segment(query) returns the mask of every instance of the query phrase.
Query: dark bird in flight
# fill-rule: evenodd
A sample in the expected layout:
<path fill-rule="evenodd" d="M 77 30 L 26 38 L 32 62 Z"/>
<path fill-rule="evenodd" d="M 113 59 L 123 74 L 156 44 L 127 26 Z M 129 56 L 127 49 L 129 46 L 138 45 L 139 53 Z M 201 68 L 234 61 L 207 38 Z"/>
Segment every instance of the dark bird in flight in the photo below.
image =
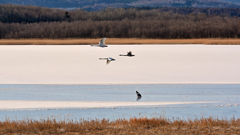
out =
<path fill-rule="evenodd" d="M 126 53 L 128 54 L 126 55 L 121 54 L 118 56 L 127 56 L 132 57 L 136 55 L 133 55 L 131 51 L 130 51 Z"/>
<path fill-rule="evenodd" d="M 101 60 L 107 60 L 106 63 L 107 64 L 108 64 L 112 61 L 114 61 L 116 60 L 110 57 L 106 58 L 98 58 Z"/>

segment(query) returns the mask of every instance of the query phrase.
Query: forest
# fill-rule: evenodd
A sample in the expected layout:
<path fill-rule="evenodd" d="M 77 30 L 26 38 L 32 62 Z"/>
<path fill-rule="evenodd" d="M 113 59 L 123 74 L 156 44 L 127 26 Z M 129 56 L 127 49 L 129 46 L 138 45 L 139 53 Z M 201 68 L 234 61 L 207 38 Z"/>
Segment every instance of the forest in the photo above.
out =
<path fill-rule="evenodd" d="M 33 6 L 3 5 L 0 5 L 0 39 L 53 39 L 76 38 L 100 38 L 104 37 L 113 38 L 140 38 L 163 39 L 182 39 L 205 38 L 240 38 L 240 8 L 190 8 L 186 7 L 182 8 L 146 8 L 108 8 L 104 10 L 91 12 L 82 10 L 73 10 L 69 11 L 61 9 L 48 8 Z"/>

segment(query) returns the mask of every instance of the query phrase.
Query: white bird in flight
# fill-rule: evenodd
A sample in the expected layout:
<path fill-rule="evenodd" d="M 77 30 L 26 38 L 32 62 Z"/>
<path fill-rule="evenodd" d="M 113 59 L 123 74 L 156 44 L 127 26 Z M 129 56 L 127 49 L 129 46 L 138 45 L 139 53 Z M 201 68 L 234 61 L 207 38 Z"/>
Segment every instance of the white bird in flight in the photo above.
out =
<path fill-rule="evenodd" d="M 99 45 L 92 45 L 90 46 L 101 47 L 107 47 L 109 46 L 105 45 L 105 42 L 106 38 L 102 38 L 99 43 Z"/>
<path fill-rule="evenodd" d="M 107 60 L 106 64 L 108 64 L 112 61 L 114 61 L 116 60 L 110 57 L 107 58 L 98 58 L 101 60 Z"/>

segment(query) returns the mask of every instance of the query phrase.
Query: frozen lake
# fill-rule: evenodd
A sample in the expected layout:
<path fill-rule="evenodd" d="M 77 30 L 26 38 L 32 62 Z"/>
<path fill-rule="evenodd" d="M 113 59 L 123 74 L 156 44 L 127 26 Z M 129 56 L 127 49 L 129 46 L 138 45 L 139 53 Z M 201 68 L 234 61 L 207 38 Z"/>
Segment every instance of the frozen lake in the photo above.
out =
<path fill-rule="evenodd" d="M 159 117 L 160 115 L 169 118 L 191 119 L 211 116 L 217 118 L 229 119 L 234 117 L 236 118 L 240 118 L 240 84 L 172 84 L 140 85 L 32 85 L 25 85 L 21 84 L 17 85 L 7 84 L 0 84 L 0 102 L 5 102 L 9 107 L 12 106 L 14 107 L 9 109 L 4 108 L 4 104 L 0 104 L 0 119 L 4 121 L 6 117 L 12 120 L 36 119 L 55 118 L 58 120 L 64 120 L 69 119 L 78 120 L 82 118 L 85 119 L 94 119 L 96 118 L 101 119 L 106 118 L 113 120 L 120 118 L 141 117 Z M 77 105 L 74 107 L 64 107 L 63 102 L 70 102 L 69 106 L 73 102 L 81 104 L 90 104 L 90 106 Z M 139 91 L 142 95 L 141 99 L 137 101 L 135 91 Z M 27 108 L 26 104 L 21 104 L 22 101 L 30 104 L 34 102 L 33 107 Z M 20 102 L 20 103 L 20 107 L 15 107 L 14 102 Z M 50 105 L 53 100 L 54 102 L 52 107 L 46 107 L 49 102 Z M 37 104 L 42 104 L 43 107 L 34 107 Z M 102 106 L 95 106 L 91 107 L 92 104 L 99 104 Z M 123 104 L 117 106 L 118 102 Z M 158 105 L 154 105 L 153 103 L 160 103 Z M 165 104 L 160 104 L 161 103 L 167 103 Z"/>
<path fill-rule="evenodd" d="M 2 45 L 0 48 L 0 120 L 5 120 L 6 117 L 12 120 L 19 119 L 44 119 L 50 117 L 56 117 L 59 119 L 72 119 L 77 120 L 82 118 L 86 119 L 105 118 L 112 120 L 120 118 L 141 117 L 155 117 L 162 115 L 168 118 L 172 118 L 191 119 L 211 116 L 221 118 L 240 118 L 239 108 L 240 100 L 240 46 L 228 45 L 110 45 L 106 48 L 92 47 L 88 45 L 28 45 L 24 46 L 18 45 Z M 111 57 L 117 59 L 107 65 L 105 60 L 99 60 L 99 58 Z M 118 56 L 121 54 L 125 54 L 131 50 L 136 57 L 130 57 Z M 144 96 L 138 101 L 136 101 L 136 91 L 138 91 Z"/>
<path fill-rule="evenodd" d="M 179 83 L 240 83 L 240 52 L 240 46 L 228 45 L 110 45 L 106 48 L 94 47 L 87 45 L 51 45 L 53 46 L 45 45 L 28 45 L 26 46 L 14 45 L 12 46 L 0 46 L 0 83 L 3 84 L 134 84 Z M 107 57 L 111 57 L 117 60 L 107 65 L 105 60 L 99 60 L 99 58 L 105 58 Z M 121 54 L 126 54 L 129 50 L 136 56 L 134 57 L 118 56 Z"/>

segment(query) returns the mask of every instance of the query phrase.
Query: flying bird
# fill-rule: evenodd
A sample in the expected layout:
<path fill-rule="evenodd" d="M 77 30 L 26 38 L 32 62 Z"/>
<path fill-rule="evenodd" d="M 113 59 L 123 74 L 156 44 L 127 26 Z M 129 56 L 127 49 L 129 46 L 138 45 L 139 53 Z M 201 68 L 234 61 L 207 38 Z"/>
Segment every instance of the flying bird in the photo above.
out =
<path fill-rule="evenodd" d="M 101 60 L 107 60 L 106 63 L 107 64 L 108 64 L 112 61 L 114 61 L 116 60 L 110 57 L 106 58 L 98 58 Z"/>
<path fill-rule="evenodd" d="M 130 51 L 126 53 L 128 54 L 126 55 L 121 54 L 118 56 L 127 56 L 132 57 L 136 55 L 133 55 L 131 51 Z"/>
<path fill-rule="evenodd" d="M 105 42 L 106 38 L 102 38 L 99 43 L 99 45 L 92 45 L 90 46 L 101 47 L 107 47 L 109 46 L 105 45 Z"/>

